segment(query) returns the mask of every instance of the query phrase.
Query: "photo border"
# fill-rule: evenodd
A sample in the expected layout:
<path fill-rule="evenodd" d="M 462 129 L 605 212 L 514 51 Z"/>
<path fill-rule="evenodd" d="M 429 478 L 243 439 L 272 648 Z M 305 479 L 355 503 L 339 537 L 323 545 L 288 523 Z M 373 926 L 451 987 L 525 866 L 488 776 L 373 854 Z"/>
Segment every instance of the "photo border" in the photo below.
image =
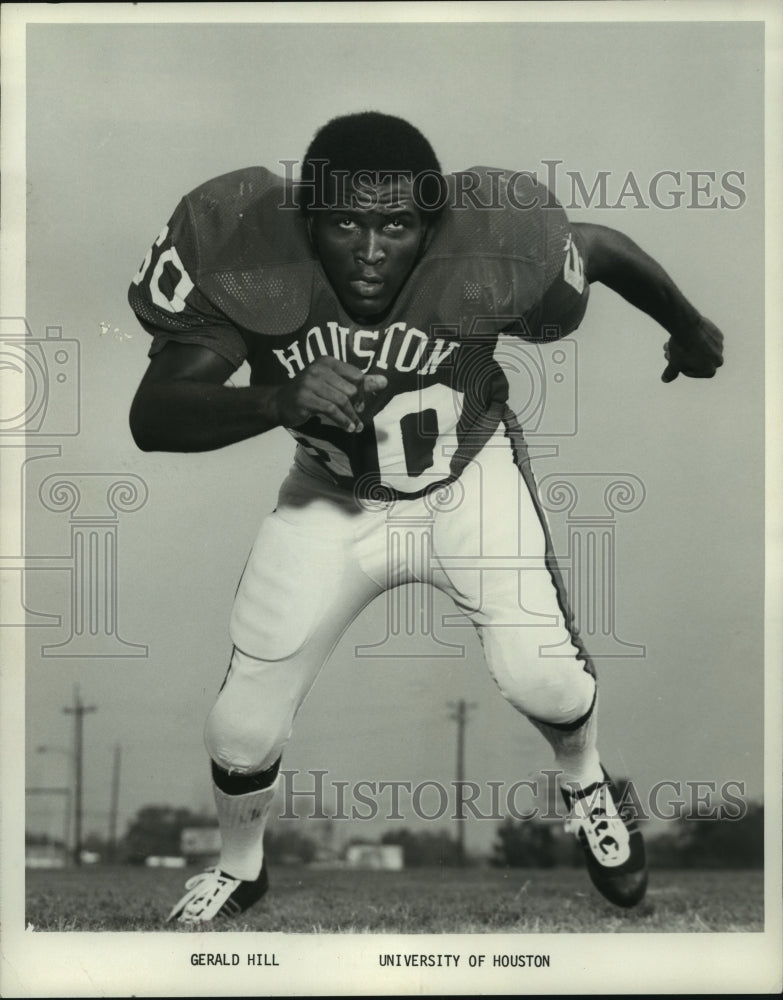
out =
<path fill-rule="evenodd" d="M 3 809 L 0 819 L 0 913 L 2 917 L 0 992 L 4 996 L 200 995 L 204 996 L 448 994 L 536 992 L 540 994 L 673 992 L 774 992 L 781 988 L 781 723 L 783 647 L 780 628 L 783 476 L 778 434 L 783 420 L 780 278 L 781 246 L 781 54 L 783 50 L 783 11 L 778 4 L 754 2 L 608 3 L 583 2 L 512 4 L 333 4 L 327 23 L 403 21 L 695 21 L 760 20 L 766 25 L 766 323 L 767 477 L 765 809 L 765 930 L 755 934 L 629 934 L 598 947 L 595 935 L 535 935 L 535 950 L 552 955 L 552 968 L 519 976 L 513 969 L 492 973 L 485 969 L 377 969 L 376 952 L 459 953 L 466 956 L 495 949 L 513 953 L 533 947 L 517 935 L 264 935 L 263 947 L 251 945 L 252 934 L 205 932 L 194 935 L 166 933 L 24 932 L 24 863 L 19 832 L 25 812 L 24 777 L 19 751 L 24 741 L 24 629 L 5 629 L 2 634 L 1 768 Z M 322 20 L 315 4 L 7 4 L 2 5 L 2 228 L 0 295 L 5 315 L 25 315 L 25 38 L 27 25 L 46 23 L 306 22 Z M 275 951 L 286 974 L 274 976 L 254 970 L 192 967 L 192 951 L 223 952 Z M 2 511 L 0 545 L 2 552 L 22 509 Z"/>

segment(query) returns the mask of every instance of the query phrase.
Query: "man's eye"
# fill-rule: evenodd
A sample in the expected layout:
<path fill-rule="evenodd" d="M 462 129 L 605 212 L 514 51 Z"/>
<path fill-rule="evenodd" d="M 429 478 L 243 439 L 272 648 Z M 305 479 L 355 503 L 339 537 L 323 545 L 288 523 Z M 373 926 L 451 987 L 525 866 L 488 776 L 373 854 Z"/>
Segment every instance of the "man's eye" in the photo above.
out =
<path fill-rule="evenodd" d="M 402 220 L 398 219 L 392 219 L 386 224 L 386 228 L 397 230 L 405 229 L 405 224 Z"/>
<path fill-rule="evenodd" d="M 354 220 L 348 217 L 344 217 L 336 220 L 337 227 L 343 229 L 352 229 L 355 225 Z"/>

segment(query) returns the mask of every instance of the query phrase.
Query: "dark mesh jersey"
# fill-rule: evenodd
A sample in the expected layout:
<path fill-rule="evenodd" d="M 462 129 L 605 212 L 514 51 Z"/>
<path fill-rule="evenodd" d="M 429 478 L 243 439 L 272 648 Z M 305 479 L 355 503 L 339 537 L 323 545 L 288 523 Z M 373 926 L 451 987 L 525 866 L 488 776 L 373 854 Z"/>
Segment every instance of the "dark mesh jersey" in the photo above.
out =
<path fill-rule="evenodd" d="M 310 243 L 306 225 L 287 182 L 261 167 L 240 170 L 209 181 L 184 198 L 146 256 L 129 289 L 129 304 L 153 339 L 151 355 L 171 341 L 206 346 L 238 367 L 247 360 L 252 384 L 284 384 L 320 356 L 332 355 L 367 372 L 386 375 L 389 386 L 369 404 L 361 434 L 349 434 L 324 419 L 314 418 L 290 431 L 299 444 L 298 459 L 339 485 L 366 494 L 417 495 L 458 474 L 505 417 L 508 383 L 494 355 L 501 331 L 539 342 L 557 339 L 576 329 L 584 313 L 588 294 L 577 237 L 551 193 L 527 174 L 476 167 L 447 178 L 451 196 L 408 280 L 381 324 L 366 328 L 349 317 L 328 282 Z"/>

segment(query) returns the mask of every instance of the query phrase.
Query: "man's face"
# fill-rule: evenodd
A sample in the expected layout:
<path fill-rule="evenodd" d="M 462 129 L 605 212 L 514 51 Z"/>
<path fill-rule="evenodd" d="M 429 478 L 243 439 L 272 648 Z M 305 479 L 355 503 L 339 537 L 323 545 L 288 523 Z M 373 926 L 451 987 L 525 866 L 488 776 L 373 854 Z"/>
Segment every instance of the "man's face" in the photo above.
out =
<path fill-rule="evenodd" d="M 414 264 L 426 232 L 424 220 L 413 199 L 410 182 L 400 179 L 395 182 L 360 186 L 347 183 L 345 196 L 327 200 L 331 207 L 314 212 L 312 216 L 312 236 L 324 270 L 332 286 L 351 317 L 362 322 L 379 319 L 388 311 L 404 284 Z"/>

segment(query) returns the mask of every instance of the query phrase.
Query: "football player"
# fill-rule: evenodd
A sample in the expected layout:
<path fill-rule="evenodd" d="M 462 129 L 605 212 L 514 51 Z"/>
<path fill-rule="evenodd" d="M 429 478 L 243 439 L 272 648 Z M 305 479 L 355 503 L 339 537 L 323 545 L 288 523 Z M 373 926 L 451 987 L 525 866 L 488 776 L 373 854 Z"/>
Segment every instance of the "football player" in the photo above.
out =
<path fill-rule="evenodd" d="M 584 315 L 591 282 L 602 281 L 659 322 L 669 333 L 663 379 L 712 376 L 722 363 L 722 335 L 682 295 L 667 274 L 629 239 L 606 227 L 571 224 L 551 193 L 530 174 L 480 167 L 445 177 L 427 138 L 400 118 L 369 111 L 332 120 L 312 139 L 297 183 L 257 166 L 211 180 L 184 198 L 152 246 L 129 290 L 130 305 L 151 337 L 150 362 L 131 407 L 131 428 L 143 450 L 198 451 L 219 448 L 283 425 L 297 442 L 294 462 L 273 512 L 264 519 L 242 576 L 230 620 L 233 658 L 205 728 L 223 847 L 217 867 L 192 878 L 169 917 L 197 924 L 245 910 L 268 889 L 262 837 L 295 715 L 341 634 L 369 602 L 388 589 L 416 580 L 442 589 L 476 626 L 487 664 L 502 694 L 541 731 L 555 753 L 571 828 L 580 837 L 592 881 L 605 897 L 620 906 L 633 906 L 643 897 L 647 880 L 643 841 L 632 816 L 622 810 L 597 752 L 596 669 L 574 628 L 520 429 L 511 407 L 497 343 L 501 333 L 543 343 L 574 332 Z M 421 537 L 409 550 L 391 552 L 386 527 L 393 516 Z M 226 386 L 227 378 L 246 361 L 251 371 L 247 388 Z M 541 647 L 559 644 L 565 655 L 542 657 Z M 524 557 L 524 569 L 498 557 Z"/>

